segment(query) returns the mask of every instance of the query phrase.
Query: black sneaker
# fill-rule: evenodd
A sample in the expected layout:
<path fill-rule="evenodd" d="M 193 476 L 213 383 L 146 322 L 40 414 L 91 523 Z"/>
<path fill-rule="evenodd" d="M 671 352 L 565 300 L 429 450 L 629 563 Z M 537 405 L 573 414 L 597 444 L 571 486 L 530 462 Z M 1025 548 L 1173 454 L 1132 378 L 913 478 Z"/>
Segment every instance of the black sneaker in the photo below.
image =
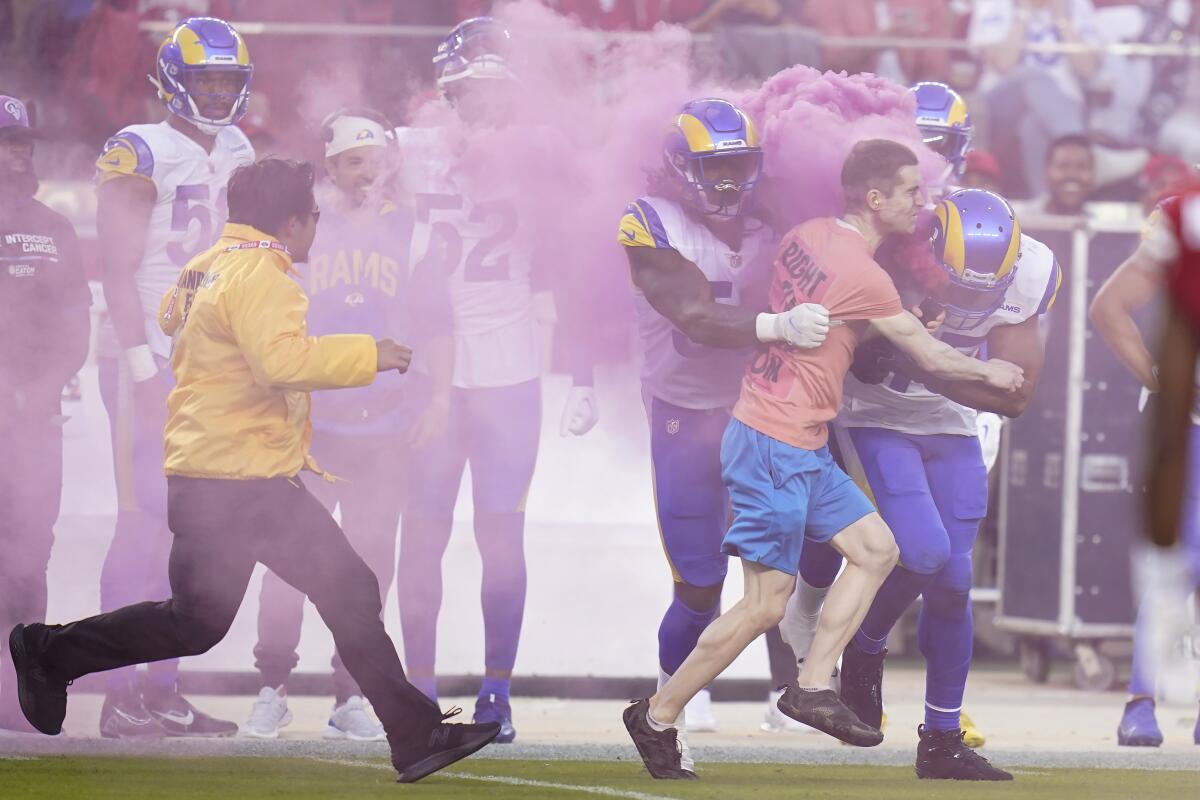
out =
<path fill-rule="evenodd" d="M 872 727 L 861 721 L 849 707 L 830 689 L 811 691 L 800 690 L 796 683 L 788 685 L 777 703 L 779 710 L 789 717 L 852 745 L 862 747 L 873 747 L 883 742 L 883 734 L 878 728 Z"/>
<path fill-rule="evenodd" d="M 57 680 L 47 674 L 40 663 L 39 654 L 30 642 L 30 633 L 43 626 L 39 623 L 32 623 L 28 626 L 16 624 L 9 635 L 9 648 L 17 680 L 18 701 L 22 712 L 30 724 L 41 733 L 55 736 L 61 732 L 66 710 L 68 682 Z"/>
<path fill-rule="evenodd" d="M 475 724 L 448 723 L 443 721 L 462 712 L 460 708 L 455 708 L 442 715 L 442 720 L 431 729 L 425 739 L 417 742 L 403 742 L 388 735 L 392 756 L 392 763 L 397 772 L 397 781 L 401 783 L 413 783 L 476 752 L 494 740 L 500 732 L 501 726 L 494 722 Z"/>
<path fill-rule="evenodd" d="M 857 716 L 864 724 L 882 730 L 883 705 L 882 700 L 882 685 L 883 665 L 887 652 L 886 648 L 874 655 L 865 653 L 852 642 L 844 650 L 842 658 L 840 695 L 841 699 Z"/>
<path fill-rule="evenodd" d="M 215 718 L 200 711 L 178 692 L 177 686 L 165 690 L 147 689 L 142 694 L 144 706 L 170 737 L 190 737 L 199 738 L 226 737 L 235 735 L 239 729 L 237 723 Z"/>
<path fill-rule="evenodd" d="M 634 701 L 624 710 L 623 715 L 625 726 L 647 770 L 654 779 L 696 780 L 697 776 L 693 770 L 686 768 L 683 762 L 684 750 L 677 727 L 670 727 L 663 731 L 658 731 L 649 726 L 649 698 Z"/>
<path fill-rule="evenodd" d="M 112 688 L 106 694 L 100 715 L 99 728 L 102 737 L 120 739 L 161 738 L 166 736 L 167 732 L 163 726 L 146 707 L 142 697 L 132 682 L 118 688 Z"/>
<path fill-rule="evenodd" d="M 963 741 L 963 732 L 959 729 L 943 731 L 928 731 L 924 725 L 918 725 L 919 740 L 915 770 L 919 779 L 942 779 L 984 781 L 1012 781 L 1012 775 L 991 765 L 987 759 L 968 747 Z"/>

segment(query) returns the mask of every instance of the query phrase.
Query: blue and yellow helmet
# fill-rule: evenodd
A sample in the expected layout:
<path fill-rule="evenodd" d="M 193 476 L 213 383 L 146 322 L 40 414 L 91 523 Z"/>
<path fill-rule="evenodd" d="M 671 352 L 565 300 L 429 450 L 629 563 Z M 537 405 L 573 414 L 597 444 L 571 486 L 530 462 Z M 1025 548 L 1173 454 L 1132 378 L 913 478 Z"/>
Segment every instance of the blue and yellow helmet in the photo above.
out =
<path fill-rule="evenodd" d="M 445 92 L 454 82 L 470 78 L 497 79 L 511 78 L 512 74 L 508 67 L 508 57 L 511 35 L 507 28 L 495 18 L 483 16 L 468 19 L 456 25 L 439 45 L 433 59 L 437 84 Z"/>
<path fill-rule="evenodd" d="M 253 69 L 248 49 L 242 37 L 227 21 L 210 17 L 194 17 L 182 21 L 160 45 L 157 57 L 157 79 L 151 79 L 170 112 L 187 120 L 209 133 L 215 133 L 216 129 L 237 123 L 247 112 Z M 227 91 L 212 91 L 196 84 L 200 76 L 226 75 L 231 77 Z M 217 115 L 204 112 L 220 108 L 224 113 Z"/>
<path fill-rule="evenodd" d="M 916 99 L 916 124 L 922 134 L 925 145 L 945 158 L 953 168 L 955 175 L 960 175 L 965 165 L 965 157 L 974 132 L 965 100 L 954 90 L 940 82 L 920 82 L 909 89 Z"/>
<path fill-rule="evenodd" d="M 971 330 L 1003 305 L 1006 291 L 1015 278 L 1020 251 L 1021 236 L 1020 225 L 1010 204 L 998 194 L 980 189 L 965 189 L 954 192 L 939 203 L 935 209 L 934 252 L 950 279 L 941 300 L 946 312 L 944 326 L 956 330 Z"/>
<path fill-rule="evenodd" d="M 682 183 L 684 200 L 703 214 L 735 218 L 744 211 L 748 200 L 761 175 L 762 165 L 762 151 L 757 130 L 749 116 L 735 105 L 723 99 L 709 98 L 689 102 L 679 112 L 667 136 L 664 146 L 664 158 L 668 174 Z"/>

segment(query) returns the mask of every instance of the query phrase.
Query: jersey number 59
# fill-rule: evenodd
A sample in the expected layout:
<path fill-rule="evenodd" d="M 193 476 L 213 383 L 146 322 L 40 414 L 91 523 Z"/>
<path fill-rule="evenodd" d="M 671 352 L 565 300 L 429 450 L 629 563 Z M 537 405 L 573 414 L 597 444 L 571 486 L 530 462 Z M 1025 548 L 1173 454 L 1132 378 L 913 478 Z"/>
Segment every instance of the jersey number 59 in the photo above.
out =
<path fill-rule="evenodd" d="M 181 268 L 196 255 L 213 244 L 214 222 L 212 212 L 208 203 L 211 188 L 206 184 L 194 184 L 177 186 L 172 207 L 171 230 L 173 234 L 182 234 L 167 244 L 166 252 L 172 263 Z M 224 218 L 226 211 L 226 189 L 222 188 L 217 201 L 218 213 Z M 198 230 L 193 228 L 193 223 L 198 223 Z"/>

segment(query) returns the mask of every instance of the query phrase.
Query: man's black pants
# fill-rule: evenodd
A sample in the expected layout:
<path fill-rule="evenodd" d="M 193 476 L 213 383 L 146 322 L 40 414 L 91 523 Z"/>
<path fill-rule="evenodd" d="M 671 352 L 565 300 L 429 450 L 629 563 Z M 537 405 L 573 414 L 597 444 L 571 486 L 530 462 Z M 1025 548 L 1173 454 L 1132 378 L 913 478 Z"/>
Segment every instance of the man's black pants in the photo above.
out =
<path fill-rule="evenodd" d="M 421 739 L 441 717 L 439 708 L 406 680 L 400 660 L 381 620 L 381 605 L 376 579 L 326 509 L 294 478 L 239 480 L 168 477 L 168 522 L 174 537 L 168 570 L 173 597 L 167 601 L 139 603 L 69 624 L 47 628 L 40 642 L 44 667 L 52 676 L 69 681 L 90 673 L 128 665 L 203 653 L 219 642 L 227 632 L 242 601 L 256 562 L 260 562 L 311 599 L 331 633 L 345 666 L 371 702 L 390 739 Z"/>

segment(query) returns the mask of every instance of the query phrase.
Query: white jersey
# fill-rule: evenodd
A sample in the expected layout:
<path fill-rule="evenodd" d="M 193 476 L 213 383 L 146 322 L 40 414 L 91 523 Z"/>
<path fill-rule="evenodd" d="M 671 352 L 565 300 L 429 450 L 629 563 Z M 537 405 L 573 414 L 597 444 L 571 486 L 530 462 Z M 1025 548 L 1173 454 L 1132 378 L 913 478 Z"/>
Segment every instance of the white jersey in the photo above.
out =
<path fill-rule="evenodd" d="M 411 254 L 414 272 L 435 263 L 447 274 L 453 311 L 455 347 L 453 385 L 462 388 L 505 387 L 538 378 L 544 373 L 546 337 L 534 311 L 532 276 L 533 246 L 537 236 L 530 221 L 522 220 L 516 205 L 501 188 L 495 196 L 466 198 L 452 176 L 454 156 L 438 128 L 397 128 L 395 132 L 401 153 L 404 189 L 413 202 L 415 215 Z"/>
<path fill-rule="evenodd" d="M 739 249 L 735 250 L 711 232 L 705 225 L 689 216 L 679 204 L 659 197 L 644 197 L 627 206 L 617 238 L 626 247 L 672 248 L 703 271 L 717 302 L 738 305 L 750 287 L 763 287 L 767 280 L 774 235 L 766 225 L 746 233 Z M 644 351 L 641 379 L 645 392 L 671 404 L 690 409 L 731 408 L 740 393 L 742 378 L 753 348 L 729 349 L 698 346 L 651 306 L 642 293 L 634 288 L 638 327 Z"/>
<path fill-rule="evenodd" d="M 109 139 L 97 163 L 97 186 L 118 177 L 135 177 L 153 182 L 157 195 L 146 236 L 143 261 L 136 271 L 135 279 L 145 318 L 146 339 L 152 351 L 163 358 L 170 356 L 170 340 L 159 327 L 157 314 L 162 297 L 175 285 L 186 262 L 216 241 L 227 218 L 226 186 L 235 168 L 254 162 L 255 153 L 249 139 L 236 126 L 223 127 L 217 135 L 211 153 L 166 122 L 128 126 Z M 115 350 L 115 338 L 109 322 L 101 333 L 110 350 Z"/>
<path fill-rule="evenodd" d="M 876 427 L 917 435 L 943 434 L 978 435 L 976 410 L 954 402 L 929 390 L 925 386 L 902 375 L 890 375 L 878 384 L 864 384 L 849 373 L 846 379 L 843 406 L 837 422 L 846 427 Z M 1048 312 L 1053 305 L 1062 281 L 1062 272 L 1051 250 L 1038 240 L 1022 234 L 1020 254 L 1015 266 L 1015 277 L 1006 292 L 1001 306 L 976 327 L 968 331 L 938 331 L 938 338 L 967 355 L 978 356 L 991 330 L 999 326 L 1016 325 Z"/>

